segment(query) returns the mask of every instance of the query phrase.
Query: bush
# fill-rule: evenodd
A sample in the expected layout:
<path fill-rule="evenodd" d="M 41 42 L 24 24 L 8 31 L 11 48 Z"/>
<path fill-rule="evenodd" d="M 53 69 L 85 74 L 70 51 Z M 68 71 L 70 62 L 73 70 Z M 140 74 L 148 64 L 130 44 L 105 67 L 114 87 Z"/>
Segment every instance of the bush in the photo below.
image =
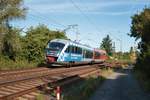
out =
<path fill-rule="evenodd" d="M 5 57 L 1 56 L 0 59 L 0 70 L 6 70 L 19 69 L 32 68 L 37 66 L 37 63 L 33 62 L 30 62 L 30 64 L 27 60 L 23 60 L 19 59 L 21 60 L 17 59 L 16 61 L 11 60 L 7 57 Z"/>
<path fill-rule="evenodd" d="M 62 99 L 67 100 L 87 100 L 92 94 L 104 79 L 103 77 L 99 77 L 95 78 L 96 77 L 91 77 L 89 78 L 78 84 L 77 84 L 74 86 L 68 89 L 72 91 L 67 92 L 69 93 L 64 94 L 64 98 Z"/>

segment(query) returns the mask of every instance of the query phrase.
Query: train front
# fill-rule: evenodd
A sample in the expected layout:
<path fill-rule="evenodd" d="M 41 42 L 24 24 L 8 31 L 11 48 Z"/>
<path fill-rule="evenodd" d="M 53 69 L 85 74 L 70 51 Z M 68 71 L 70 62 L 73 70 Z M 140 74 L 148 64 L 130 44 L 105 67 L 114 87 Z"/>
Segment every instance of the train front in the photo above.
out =
<path fill-rule="evenodd" d="M 56 41 L 52 41 L 48 42 L 46 50 L 46 62 L 49 63 L 53 63 L 57 62 L 58 57 L 60 54 L 65 45 L 66 44 Z"/>

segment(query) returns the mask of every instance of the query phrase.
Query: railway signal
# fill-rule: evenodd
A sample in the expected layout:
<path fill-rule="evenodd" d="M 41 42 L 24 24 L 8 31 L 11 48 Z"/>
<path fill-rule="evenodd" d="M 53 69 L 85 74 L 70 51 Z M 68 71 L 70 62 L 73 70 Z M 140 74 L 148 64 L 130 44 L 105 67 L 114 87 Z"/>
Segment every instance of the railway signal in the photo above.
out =
<path fill-rule="evenodd" d="M 61 91 L 60 86 L 57 86 L 56 91 L 56 100 L 60 100 L 61 96 Z"/>

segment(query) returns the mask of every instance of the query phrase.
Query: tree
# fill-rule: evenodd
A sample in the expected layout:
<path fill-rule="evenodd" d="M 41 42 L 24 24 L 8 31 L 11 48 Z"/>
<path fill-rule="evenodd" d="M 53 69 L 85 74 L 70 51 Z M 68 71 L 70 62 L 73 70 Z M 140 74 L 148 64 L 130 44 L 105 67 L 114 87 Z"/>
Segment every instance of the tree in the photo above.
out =
<path fill-rule="evenodd" d="M 10 27 L 9 22 L 14 19 L 25 18 L 26 10 L 26 8 L 22 7 L 23 0 L 0 0 L 0 34 L 3 33 L 7 33 L 8 30 L 9 32 Z"/>
<path fill-rule="evenodd" d="M 108 34 L 105 38 L 104 37 L 100 46 L 100 48 L 106 50 L 106 52 L 110 55 L 112 55 L 113 50 L 112 41 L 109 36 Z"/>
<path fill-rule="evenodd" d="M 149 34 L 150 30 L 150 26 L 149 28 L 150 24 L 150 8 L 145 8 L 144 11 L 138 14 L 136 14 L 133 16 L 132 17 L 131 33 L 130 35 L 131 37 L 135 37 L 137 39 L 143 39 L 140 41 L 145 42 L 150 42 L 150 35 Z"/>
<path fill-rule="evenodd" d="M 50 40 L 54 39 L 55 38 L 61 38 L 65 39 L 67 38 L 63 32 L 56 31 L 52 31 L 44 25 L 39 25 L 36 27 L 30 27 L 26 33 L 24 45 L 25 45 L 24 49 L 25 53 L 24 53 L 28 60 L 31 61 L 42 61 L 40 60 L 44 59 L 44 51 L 46 47 L 47 44 L 46 43 Z"/>
<path fill-rule="evenodd" d="M 18 34 L 18 32 L 16 33 L 17 30 L 11 27 L 12 26 L 8 23 L 11 21 L 15 19 L 20 19 L 25 18 L 26 10 L 26 8 L 22 6 L 23 2 L 23 0 L 0 0 L 0 53 L 2 53 L 8 55 L 10 58 L 10 55 L 14 54 L 14 52 L 18 52 L 13 50 L 19 50 L 15 48 L 18 47 L 19 43 L 20 42 L 14 43 L 17 39 L 18 42 L 18 37 L 16 37 Z M 2 52 L 3 51 L 5 52 Z"/>
<path fill-rule="evenodd" d="M 149 76 L 150 76 L 150 65 L 149 67 L 150 63 L 150 8 L 143 8 L 145 9 L 141 12 L 132 16 L 132 18 L 131 33 L 129 34 L 132 38 L 133 36 L 136 40 L 139 39 L 140 39 L 140 41 L 138 45 L 138 49 L 140 50 L 136 63 L 136 69 L 139 69 L 145 73 Z"/>

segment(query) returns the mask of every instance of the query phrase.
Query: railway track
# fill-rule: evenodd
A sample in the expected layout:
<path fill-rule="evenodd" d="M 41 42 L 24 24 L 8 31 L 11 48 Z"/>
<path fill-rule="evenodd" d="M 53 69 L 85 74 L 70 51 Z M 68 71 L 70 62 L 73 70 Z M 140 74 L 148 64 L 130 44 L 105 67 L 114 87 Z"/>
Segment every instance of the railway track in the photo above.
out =
<path fill-rule="evenodd" d="M 84 77 L 92 73 L 96 73 L 97 71 L 97 67 L 93 66 L 94 67 L 88 66 L 83 66 L 81 67 L 63 68 L 54 69 L 42 68 L 35 69 L 29 70 L 22 70 L 15 72 L 16 71 L 10 72 L 6 72 L 0 73 L 0 100 L 7 100 L 18 99 L 22 100 L 23 98 L 26 99 L 35 99 L 32 97 L 35 97 L 38 93 L 36 92 L 40 89 L 39 88 L 46 86 L 47 84 L 62 85 L 68 83 L 72 80 L 72 81 L 75 80 L 80 77 Z M 64 80 L 66 81 L 61 81 Z"/>

